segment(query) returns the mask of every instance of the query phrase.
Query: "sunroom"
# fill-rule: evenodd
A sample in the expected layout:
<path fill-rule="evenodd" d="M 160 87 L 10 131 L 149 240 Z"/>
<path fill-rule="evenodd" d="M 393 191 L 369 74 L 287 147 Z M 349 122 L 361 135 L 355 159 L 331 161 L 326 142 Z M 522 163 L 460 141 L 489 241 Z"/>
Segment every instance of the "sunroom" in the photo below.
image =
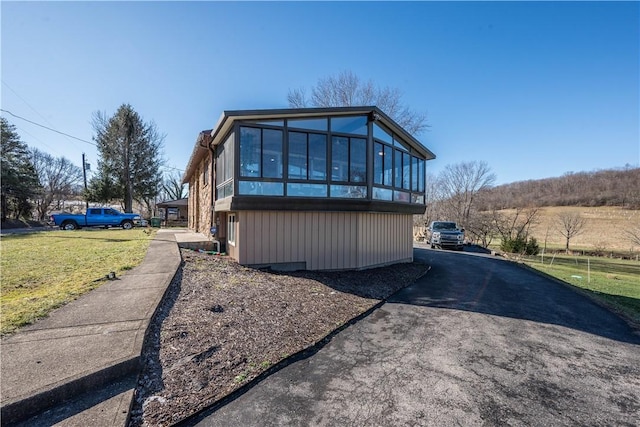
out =
<path fill-rule="evenodd" d="M 412 215 L 425 213 L 425 197 L 426 161 L 435 158 L 434 154 L 376 107 L 342 107 L 331 108 L 225 111 L 213 130 L 200 133 L 185 173 L 184 182 L 189 184 L 189 228 L 206 233 L 219 242 L 226 252 L 241 264 L 286 269 L 338 270 L 367 268 L 412 260 Z"/>

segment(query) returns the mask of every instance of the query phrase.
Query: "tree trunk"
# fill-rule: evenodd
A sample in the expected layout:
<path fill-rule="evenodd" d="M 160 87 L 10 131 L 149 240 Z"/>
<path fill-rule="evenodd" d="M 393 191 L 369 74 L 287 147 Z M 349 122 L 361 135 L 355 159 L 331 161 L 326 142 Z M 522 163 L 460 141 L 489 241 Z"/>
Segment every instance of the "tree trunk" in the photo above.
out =
<path fill-rule="evenodd" d="M 124 157 L 125 198 L 124 203 L 124 211 L 127 213 L 132 213 L 133 199 L 133 194 L 130 165 L 130 153 L 132 142 L 133 124 L 129 116 L 127 116 L 125 132 L 126 136 L 125 138 Z"/>
<path fill-rule="evenodd" d="M 0 198 L 1 212 L 1 220 L 2 222 L 6 221 L 7 217 L 7 198 L 5 194 L 1 194 Z"/>
<path fill-rule="evenodd" d="M 49 208 L 53 202 L 53 196 L 49 195 L 51 196 L 45 196 L 41 202 L 36 208 L 36 209 L 38 213 L 38 220 L 41 221 L 45 221 L 47 217 L 47 212 Z"/>

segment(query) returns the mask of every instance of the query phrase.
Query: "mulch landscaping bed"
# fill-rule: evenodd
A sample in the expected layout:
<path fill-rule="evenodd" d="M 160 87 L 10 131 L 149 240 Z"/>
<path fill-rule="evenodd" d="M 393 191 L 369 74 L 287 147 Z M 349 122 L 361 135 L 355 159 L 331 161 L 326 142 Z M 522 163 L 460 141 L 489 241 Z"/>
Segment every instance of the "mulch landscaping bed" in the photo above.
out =
<path fill-rule="evenodd" d="M 416 263 L 401 264 L 369 270 L 341 272 L 304 272 L 280 273 L 243 267 L 231 259 L 183 249 L 181 253 L 183 262 L 152 322 L 143 353 L 144 367 L 136 390 L 130 426 L 158 426 L 171 425 L 212 405 L 285 359 L 320 342 L 329 334 L 415 280 L 427 271 L 427 266 Z"/>

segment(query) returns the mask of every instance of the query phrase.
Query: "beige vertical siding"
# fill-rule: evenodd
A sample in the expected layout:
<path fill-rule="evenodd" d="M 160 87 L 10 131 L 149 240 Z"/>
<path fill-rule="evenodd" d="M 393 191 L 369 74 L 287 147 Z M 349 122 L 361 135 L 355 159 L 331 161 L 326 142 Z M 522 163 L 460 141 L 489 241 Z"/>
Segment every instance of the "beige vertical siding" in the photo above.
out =
<path fill-rule="evenodd" d="M 413 247 L 412 230 L 412 215 L 407 215 L 372 213 L 359 213 L 358 232 L 361 249 L 358 253 L 358 264 L 360 268 L 373 265 L 382 265 L 412 258 Z"/>
<path fill-rule="evenodd" d="M 242 264 L 255 265 L 306 262 L 306 268 L 312 270 L 331 270 L 363 268 L 412 260 L 412 216 L 400 214 L 343 212 L 292 212 L 270 211 L 243 211 L 236 213 L 237 223 L 237 242 L 234 248 L 230 244 L 229 254 Z"/>
<path fill-rule="evenodd" d="M 238 220 L 239 216 L 236 212 L 236 221 L 234 225 L 235 229 L 236 243 L 232 244 L 227 241 L 226 250 L 228 255 L 233 258 L 237 260 L 239 259 L 239 253 L 241 245 L 240 240 L 238 236 Z M 225 220 L 220 223 L 224 222 L 225 234 L 227 237 L 229 230 L 226 229 L 229 227 L 228 221 L 228 214 L 234 214 L 232 213 L 228 213 L 222 216 L 221 220 L 223 219 Z"/>

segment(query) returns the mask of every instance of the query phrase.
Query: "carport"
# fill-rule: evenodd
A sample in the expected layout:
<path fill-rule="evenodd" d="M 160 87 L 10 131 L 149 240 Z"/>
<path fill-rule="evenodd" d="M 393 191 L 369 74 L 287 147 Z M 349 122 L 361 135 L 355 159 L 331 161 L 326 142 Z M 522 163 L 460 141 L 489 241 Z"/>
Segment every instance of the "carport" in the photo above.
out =
<path fill-rule="evenodd" d="M 186 227 L 188 223 L 188 201 L 187 197 L 182 199 L 172 200 L 157 203 L 156 207 L 160 209 L 159 216 L 163 221 L 163 226 L 173 226 Z"/>

